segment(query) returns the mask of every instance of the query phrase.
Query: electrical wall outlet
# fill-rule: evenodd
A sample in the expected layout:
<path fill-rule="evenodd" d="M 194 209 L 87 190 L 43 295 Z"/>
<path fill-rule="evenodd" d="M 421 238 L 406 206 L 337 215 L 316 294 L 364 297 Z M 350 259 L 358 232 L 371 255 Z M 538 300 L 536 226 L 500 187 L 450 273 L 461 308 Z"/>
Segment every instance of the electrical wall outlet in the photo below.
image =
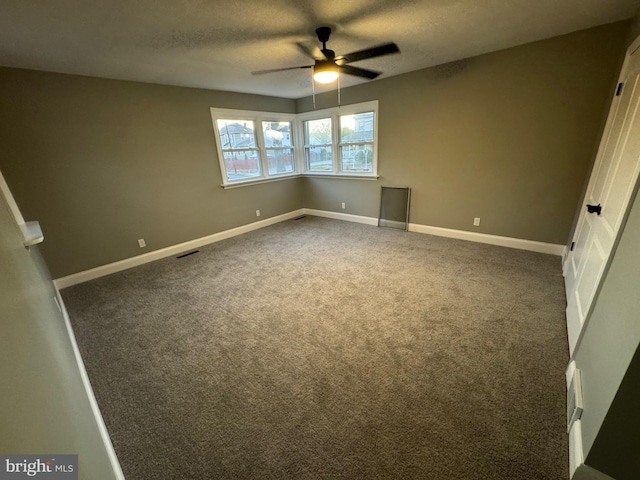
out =
<path fill-rule="evenodd" d="M 343 201 L 341 205 L 342 209 L 346 209 L 346 203 L 344 202 Z"/>
<path fill-rule="evenodd" d="M 144 239 L 138 239 L 138 243 L 140 248 L 142 248 L 146 247 L 146 243 Z"/>
<path fill-rule="evenodd" d="M 480 217 L 475 217 L 473 223 L 474 226 L 479 226 L 480 224 Z"/>
<path fill-rule="evenodd" d="M 256 216 L 259 217 L 260 217 L 261 213 L 260 214 L 260 210 L 256 210 Z"/>

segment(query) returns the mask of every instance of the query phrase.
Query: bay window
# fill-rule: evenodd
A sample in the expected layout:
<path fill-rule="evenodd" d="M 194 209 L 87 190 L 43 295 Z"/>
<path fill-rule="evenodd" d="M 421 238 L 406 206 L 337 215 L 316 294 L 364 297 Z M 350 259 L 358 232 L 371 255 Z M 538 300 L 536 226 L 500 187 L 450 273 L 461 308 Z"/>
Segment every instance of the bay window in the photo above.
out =
<path fill-rule="evenodd" d="M 377 178 L 377 121 L 378 101 L 364 103 L 299 114 L 288 114 L 211 108 L 213 124 L 224 187 L 261 182 L 302 175 L 337 176 L 359 178 Z"/>

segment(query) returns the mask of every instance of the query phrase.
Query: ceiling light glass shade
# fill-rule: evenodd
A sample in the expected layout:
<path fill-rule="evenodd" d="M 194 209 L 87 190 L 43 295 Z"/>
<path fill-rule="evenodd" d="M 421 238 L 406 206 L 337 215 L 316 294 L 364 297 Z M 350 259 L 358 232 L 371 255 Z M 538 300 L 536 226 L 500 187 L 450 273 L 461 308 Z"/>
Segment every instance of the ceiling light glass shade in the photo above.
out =
<path fill-rule="evenodd" d="M 330 62 L 317 62 L 315 67 L 313 76 L 315 81 L 319 83 L 326 84 L 330 83 L 334 81 L 338 78 L 338 72 L 337 67 L 334 63 Z"/>

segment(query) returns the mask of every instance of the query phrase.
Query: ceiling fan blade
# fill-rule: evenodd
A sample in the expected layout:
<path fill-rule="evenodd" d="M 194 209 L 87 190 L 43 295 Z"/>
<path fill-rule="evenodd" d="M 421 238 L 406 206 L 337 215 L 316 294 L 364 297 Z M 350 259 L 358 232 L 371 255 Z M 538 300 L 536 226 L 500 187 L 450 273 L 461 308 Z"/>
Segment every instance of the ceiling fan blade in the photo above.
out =
<path fill-rule="evenodd" d="M 399 53 L 400 51 L 398 47 L 395 43 L 392 42 L 384 44 L 378 46 L 349 53 L 338 57 L 334 60 L 343 64 L 354 62 L 376 57 L 390 54 Z"/>
<path fill-rule="evenodd" d="M 370 79 L 374 79 L 379 76 L 382 72 L 377 72 L 356 67 L 345 65 L 339 65 L 338 67 L 340 72 L 351 75 L 365 78 Z"/>
<path fill-rule="evenodd" d="M 312 68 L 314 66 L 312 65 L 309 65 L 305 66 L 300 66 L 274 69 L 255 71 L 251 72 L 252 75 L 259 75 L 289 70 L 302 69 Z"/>
<path fill-rule="evenodd" d="M 300 52 L 309 57 L 310 58 L 315 59 L 313 60 L 323 57 L 320 53 L 319 49 L 316 48 L 317 52 L 311 49 L 307 46 L 304 44 L 300 42 L 296 42 L 295 44 Z"/>

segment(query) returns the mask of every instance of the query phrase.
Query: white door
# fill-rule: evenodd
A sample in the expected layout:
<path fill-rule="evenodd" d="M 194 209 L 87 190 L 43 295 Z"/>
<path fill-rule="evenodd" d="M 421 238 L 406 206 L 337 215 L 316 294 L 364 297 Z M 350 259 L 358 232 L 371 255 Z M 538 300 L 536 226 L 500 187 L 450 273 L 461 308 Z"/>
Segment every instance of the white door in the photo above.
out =
<path fill-rule="evenodd" d="M 589 183 L 573 240 L 573 250 L 568 253 L 564 265 L 565 284 L 567 297 L 567 323 L 570 351 L 572 355 L 602 276 L 619 230 L 625 217 L 630 198 L 634 190 L 640 165 L 640 37 L 629 48 L 622 70 L 619 87 L 614 98 Z"/>

